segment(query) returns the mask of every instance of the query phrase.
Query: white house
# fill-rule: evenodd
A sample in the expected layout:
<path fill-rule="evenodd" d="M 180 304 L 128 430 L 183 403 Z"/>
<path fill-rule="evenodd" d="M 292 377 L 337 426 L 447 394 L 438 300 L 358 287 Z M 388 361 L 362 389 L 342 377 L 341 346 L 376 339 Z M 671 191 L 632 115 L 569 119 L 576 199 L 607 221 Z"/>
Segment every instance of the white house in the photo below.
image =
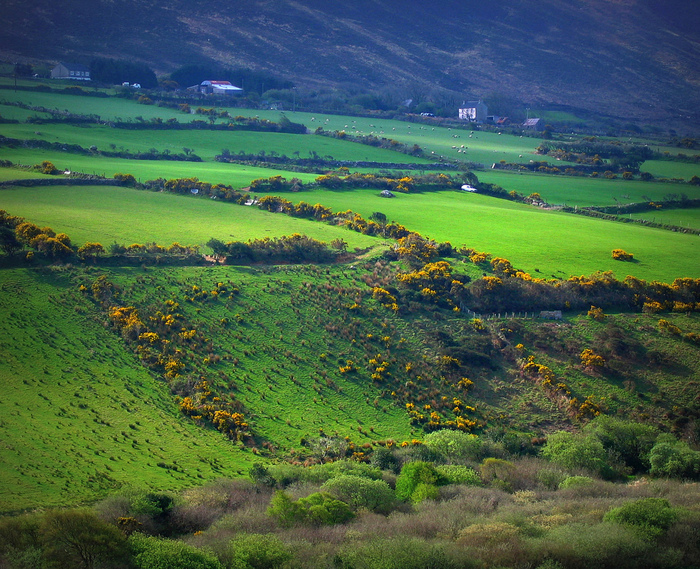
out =
<path fill-rule="evenodd" d="M 484 123 L 486 121 L 488 114 L 488 106 L 480 100 L 478 101 L 465 101 L 459 111 L 459 119 L 480 124 Z"/>
<path fill-rule="evenodd" d="M 84 65 L 71 63 L 65 63 L 61 62 L 52 69 L 51 74 L 51 79 L 62 79 L 85 80 L 90 80 L 90 69 Z"/>
<path fill-rule="evenodd" d="M 244 90 L 233 85 L 228 81 L 220 81 L 206 80 L 201 83 L 199 87 L 199 92 L 207 94 L 230 95 L 241 93 Z"/>

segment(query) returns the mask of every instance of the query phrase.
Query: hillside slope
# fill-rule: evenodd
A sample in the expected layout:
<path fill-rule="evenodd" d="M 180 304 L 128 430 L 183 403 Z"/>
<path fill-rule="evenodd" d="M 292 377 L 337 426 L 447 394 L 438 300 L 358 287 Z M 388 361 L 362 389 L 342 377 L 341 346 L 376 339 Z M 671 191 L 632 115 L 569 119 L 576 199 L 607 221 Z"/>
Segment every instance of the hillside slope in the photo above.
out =
<path fill-rule="evenodd" d="M 165 73 L 185 64 L 212 60 L 228 66 L 265 70 L 292 80 L 298 87 L 353 86 L 360 90 L 387 89 L 417 100 L 434 91 L 447 90 L 457 104 L 464 98 L 498 95 L 513 97 L 528 105 L 557 104 L 632 119 L 698 124 L 700 36 L 700 13 L 681 2 L 578 0 L 574 2 L 508 0 L 497 4 L 450 0 L 437 5 L 421 2 L 369 1 L 330 4 L 316 0 L 243 1 L 232 4 L 218 0 L 209 2 L 110 0 L 94 2 L 68 0 L 59 4 L 38 0 L 29 7 L 18 0 L 6 1 L 0 52 L 9 58 L 66 59 L 87 62 L 95 56 L 139 59 Z"/>

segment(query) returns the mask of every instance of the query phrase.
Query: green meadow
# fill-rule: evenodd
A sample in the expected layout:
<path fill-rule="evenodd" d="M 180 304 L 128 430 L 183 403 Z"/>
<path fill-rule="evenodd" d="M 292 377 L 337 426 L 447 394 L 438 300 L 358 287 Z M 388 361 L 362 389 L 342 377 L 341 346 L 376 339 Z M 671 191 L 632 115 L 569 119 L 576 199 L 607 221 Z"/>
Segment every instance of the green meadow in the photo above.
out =
<path fill-rule="evenodd" d="M 659 223 L 677 226 L 687 228 L 700 229 L 700 212 L 697 208 L 691 209 L 679 209 L 665 210 L 663 209 L 640 213 L 628 214 L 628 217 L 639 220 L 643 220 L 653 223 Z"/>
<path fill-rule="evenodd" d="M 276 237 L 298 233 L 326 242 L 339 238 L 345 239 L 351 249 L 370 247 L 383 241 L 378 239 L 322 223 L 270 213 L 251 207 L 219 202 L 206 198 L 194 197 L 108 186 L 59 186 L 21 188 L 0 190 L 0 208 L 25 218 L 41 226 L 48 226 L 59 232 L 67 233 L 76 244 L 96 240 L 106 246 L 114 242 L 122 244 L 157 242 L 166 245 L 174 242 L 203 246 L 212 237 L 225 241 L 244 241 L 258 237 Z"/>
<path fill-rule="evenodd" d="M 562 176 L 549 176 L 542 174 L 521 174 L 513 172 L 493 170 L 477 171 L 478 180 L 499 185 L 510 191 L 512 190 L 527 195 L 537 192 L 550 204 L 586 207 L 591 206 L 612 206 L 620 204 L 654 201 L 662 201 L 666 196 L 684 193 L 691 199 L 700 199 L 700 186 L 667 182 L 645 182 L 638 180 L 631 180 Z"/>
<path fill-rule="evenodd" d="M 467 246 L 509 259 L 514 265 L 534 275 L 539 272 L 546 276 L 567 277 L 601 271 L 613 271 L 619 279 L 631 274 L 645 279 L 669 282 L 680 276 L 700 277 L 700 265 L 698 261 L 698 236 L 677 233 L 630 224 L 606 221 L 548 210 L 465 192 L 439 192 L 408 195 L 399 194 L 393 199 L 379 198 L 376 191 L 358 190 L 351 193 L 314 190 L 306 201 L 323 203 L 335 209 L 351 200 L 353 209 L 368 217 L 374 211 L 382 211 L 388 218 L 439 241 L 449 241 L 455 246 Z M 621 248 L 634 254 L 636 263 L 625 263 L 612 259 L 611 250 Z"/>

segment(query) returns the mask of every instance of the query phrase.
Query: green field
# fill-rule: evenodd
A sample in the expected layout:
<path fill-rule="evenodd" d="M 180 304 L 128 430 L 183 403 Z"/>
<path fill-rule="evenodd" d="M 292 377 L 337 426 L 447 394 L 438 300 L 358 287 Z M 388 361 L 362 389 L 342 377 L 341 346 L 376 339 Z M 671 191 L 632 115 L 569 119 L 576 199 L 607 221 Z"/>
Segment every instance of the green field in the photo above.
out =
<path fill-rule="evenodd" d="M 629 214 L 628 216 L 633 219 L 644 220 L 653 223 L 659 223 L 671 225 L 679 227 L 688 228 L 700 229 L 700 210 L 695 209 L 656 210 L 648 212 Z"/>
<path fill-rule="evenodd" d="M 689 163 L 660 160 L 650 160 L 643 163 L 641 168 L 657 177 L 668 178 L 681 178 L 685 180 L 689 180 L 694 176 L 700 176 L 700 163 L 693 164 Z M 685 189 L 681 190 L 685 192 Z"/>
<path fill-rule="evenodd" d="M 592 206 L 604 206 L 651 201 L 661 201 L 668 195 L 685 193 L 691 199 L 700 199 L 700 186 L 667 182 L 645 182 L 637 180 L 629 181 L 620 179 L 610 180 L 599 178 L 560 176 L 550 176 L 539 174 L 520 174 L 512 172 L 492 170 L 477 171 L 480 181 L 497 184 L 509 191 L 514 191 L 527 195 L 536 192 L 540 194 L 544 200 L 551 204 L 585 207 Z"/>
<path fill-rule="evenodd" d="M 321 223 L 269 213 L 256 208 L 218 202 L 210 199 L 106 186 L 54 187 L 37 187 L 0 190 L 0 208 L 38 224 L 51 227 L 56 231 L 67 233 L 76 244 L 97 240 L 106 246 L 113 242 L 124 244 L 155 242 L 166 245 L 173 242 L 203 246 L 212 236 L 223 241 L 244 241 L 258 237 L 277 237 L 294 233 L 305 234 L 325 242 L 338 238 L 344 239 L 351 248 L 378 245 L 382 240 Z"/>
<path fill-rule="evenodd" d="M 440 192 L 411 195 L 398 194 L 394 199 L 377 198 L 377 191 L 365 190 L 348 193 L 316 190 L 304 195 L 305 200 L 313 203 L 317 201 L 336 209 L 343 204 L 352 203 L 352 209 L 368 217 L 374 211 L 385 213 L 387 217 L 436 240 L 449 241 L 455 246 L 464 245 L 507 258 L 516 266 L 534 274 L 539 271 L 546 276 L 553 275 L 566 278 L 571 275 L 589 274 L 596 271 L 612 271 L 620 278 L 632 274 L 641 278 L 669 282 L 680 276 L 699 277 L 698 236 L 681 234 L 635 225 L 612 222 L 547 210 L 463 192 Z M 633 253 L 637 262 L 630 264 L 612 260 L 611 250 L 621 248 Z"/>

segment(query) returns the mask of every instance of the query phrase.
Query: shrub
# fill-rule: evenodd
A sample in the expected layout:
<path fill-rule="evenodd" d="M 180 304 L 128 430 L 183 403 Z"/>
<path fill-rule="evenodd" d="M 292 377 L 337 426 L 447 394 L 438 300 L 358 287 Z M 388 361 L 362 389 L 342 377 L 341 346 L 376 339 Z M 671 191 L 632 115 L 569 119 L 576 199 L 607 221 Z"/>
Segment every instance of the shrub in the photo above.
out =
<path fill-rule="evenodd" d="M 594 435 L 600 440 L 606 450 L 613 453 L 628 467 L 635 472 L 647 471 L 649 467 L 648 455 L 658 435 L 658 429 L 653 426 L 622 419 L 601 415 L 594 419 L 586 426 L 585 431 Z"/>
<path fill-rule="evenodd" d="M 307 524 L 316 526 L 343 523 L 352 519 L 354 515 L 347 504 L 337 499 L 327 492 L 317 492 L 294 502 L 284 491 L 277 491 L 273 497 L 266 513 L 276 519 L 283 526 L 288 527 L 298 524 Z"/>
<path fill-rule="evenodd" d="M 478 460 L 481 452 L 481 440 L 477 436 L 454 430 L 443 429 L 429 433 L 425 438 L 424 443 L 425 447 L 440 456 L 444 461 L 449 462 L 471 460 Z"/>
<path fill-rule="evenodd" d="M 680 478 L 697 478 L 700 474 L 700 452 L 692 450 L 685 442 L 678 441 L 671 435 L 661 435 L 649 453 L 650 473 L 655 476 L 662 476 Z"/>
<path fill-rule="evenodd" d="M 369 540 L 365 542 L 347 544 L 341 548 L 337 556 L 337 565 L 339 569 L 448 569 L 473 566 L 459 564 L 448 549 L 443 544 L 433 544 L 421 538 L 401 536 L 393 538 Z"/>
<path fill-rule="evenodd" d="M 564 431 L 558 431 L 549 436 L 541 451 L 543 456 L 552 462 L 568 469 L 584 468 L 599 473 L 609 473 L 610 470 L 605 461 L 607 454 L 599 439 L 593 436 L 577 435 Z"/>
<path fill-rule="evenodd" d="M 89 569 L 103 561 L 117 560 L 125 554 L 125 538 L 117 528 L 99 519 L 93 512 L 86 510 L 57 510 L 46 513 L 39 528 L 41 541 L 45 549 L 46 556 L 59 567 L 77 567 Z"/>
<path fill-rule="evenodd" d="M 619 507 L 609 510 L 604 517 L 604 521 L 616 523 L 629 527 L 640 533 L 645 539 L 654 539 L 660 537 L 678 518 L 678 513 L 676 509 L 672 508 L 666 499 L 658 498 L 644 498 L 633 502 L 629 502 Z"/>
<path fill-rule="evenodd" d="M 322 489 L 350 506 L 353 510 L 364 509 L 383 514 L 387 514 L 394 508 L 396 501 L 394 493 L 387 483 L 382 480 L 374 480 L 354 475 L 342 475 L 331 479 L 323 484 Z"/>
<path fill-rule="evenodd" d="M 633 254 L 627 252 L 621 249 L 614 249 L 612 252 L 612 258 L 616 260 L 625 261 L 631 261 L 634 259 Z"/>
<path fill-rule="evenodd" d="M 213 554 L 199 549 L 179 541 L 162 539 L 137 533 L 128 538 L 132 548 L 133 562 L 138 569 L 222 569 L 222 565 Z"/>
<path fill-rule="evenodd" d="M 404 465 L 398 478 L 396 484 L 396 495 L 400 500 L 417 502 L 432 493 L 425 486 L 434 486 L 437 491 L 437 486 L 444 484 L 445 480 L 436 469 L 432 463 L 420 461 L 414 461 Z M 420 492 L 416 492 L 422 484 Z"/>
<path fill-rule="evenodd" d="M 506 491 L 512 491 L 512 479 L 515 473 L 516 469 L 515 465 L 511 462 L 503 459 L 495 458 L 486 458 L 480 466 L 481 476 L 482 480 L 486 483 Z"/>
<path fill-rule="evenodd" d="M 437 472 L 446 480 L 448 484 L 462 484 L 474 486 L 481 486 L 481 479 L 478 473 L 474 469 L 460 465 L 441 465 L 436 467 Z"/>
<path fill-rule="evenodd" d="M 580 523 L 572 523 L 554 527 L 541 538 L 530 541 L 529 548 L 533 557 L 544 560 L 549 559 L 561 564 L 568 569 L 589 569 L 593 567 L 600 569 L 634 569 L 654 566 L 644 562 L 650 553 L 650 544 L 639 537 L 631 530 L 623 526 L 607 523 L 592 525 Z"/>
<path fill-rule="evenodd" d="M 596 482 L 592 478 L 585 476 L 570 476 L 563 479 L 559 485 L 559 489 L 563 489 L 576 488 L 584 486 L 588 486 Z"/>
<path fill-rule="evenodd" d="M 275 535 L 254 534 L 239 534 L 229 542 L 226 563 L 227 569 L 274 569 L 279 567 L 291 560 L 293 556 L 288 547 Z"/>

